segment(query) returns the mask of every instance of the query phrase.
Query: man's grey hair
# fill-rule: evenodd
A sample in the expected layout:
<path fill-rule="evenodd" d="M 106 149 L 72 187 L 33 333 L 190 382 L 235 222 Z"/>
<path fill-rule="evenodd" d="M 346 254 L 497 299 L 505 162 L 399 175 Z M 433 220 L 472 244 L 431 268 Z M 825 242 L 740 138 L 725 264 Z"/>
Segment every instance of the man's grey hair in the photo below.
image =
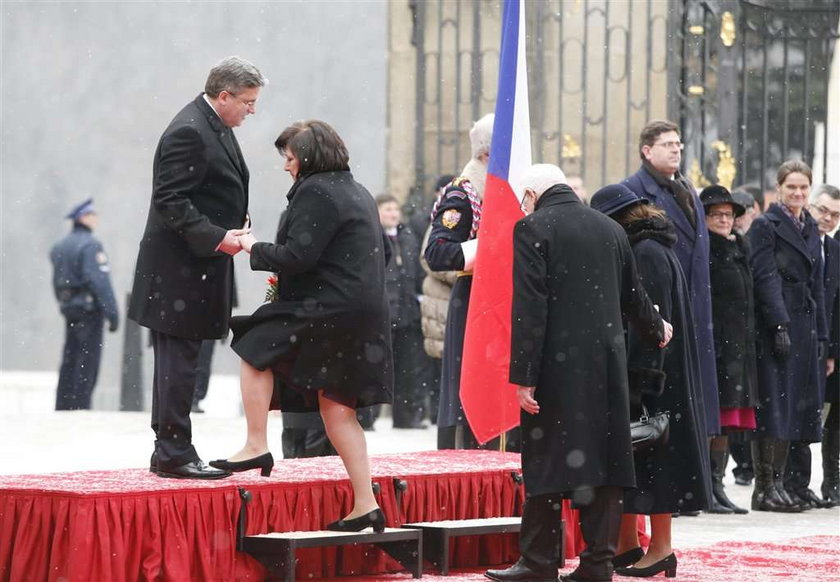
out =
<path fill-rule="evenodd" d="M 812 191 L 811 198 L 810 202 L 815 203 L 822 194 L 826 194 L 831 198 L 835 200 L 840 200 L 840 189 L 832 185 L 827 184 L 823 184 L 818 186 Z"/>
<path fill-rule="evenodd" d="M 235 95 L 240 90 L 246 88 L 263 87 L 269 82 L 256 67 L 248 61 L 237 56 L 232 56 L 224 59 L 215 65 L 209 73 L 205 86 L 205 92 L 208 97 L 216 98 L 223 90 Z"/>
<path fill-rule="evenodd" d="M 537 197 L 541 196 L 546 190 L 558 184 L 567 184 L 567 179 L 564 173 L 558 166 L 551 164 L 535 164 L 528 168 L 521 176 L 519 182 L 522 196 L 527 189 L 534 191 Z"/>

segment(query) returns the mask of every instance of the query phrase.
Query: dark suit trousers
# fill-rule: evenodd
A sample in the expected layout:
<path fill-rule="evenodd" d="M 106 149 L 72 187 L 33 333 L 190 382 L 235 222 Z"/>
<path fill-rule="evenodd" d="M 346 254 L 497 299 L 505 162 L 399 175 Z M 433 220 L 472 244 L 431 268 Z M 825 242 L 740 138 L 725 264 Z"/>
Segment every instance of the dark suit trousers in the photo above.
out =
<path fill-rule="evenodd" d="M 580 521 L 582 534 L 587 547 L 580 555 L 580 563 L 575 572 L 579 578 L 610 579 L 613 572 L 612 560 L 617 546 L 619 531 L 623 508 L 623 489 L 618 487 L 597 487 L 592 489 L 594 496 L 590 504 L 577 506 L 580 511 Z"/>
<path fill-rule="evenodd" d="M 560 525 L 562 497 L 559 493 L 542 495 L 530 496 L 526 499 L 523 510 L 519 544 L 521 557 L 526 566 L 535 572 L 552 576 L 556 576 L 560 555 L 559 531 Z"/>
<path fill-rule="evenodd" d="M 811 471 L 812 457 L 809 443 L 802 441 L 791 441 L 789 453 L 784 478 L 784 487 L 789 491 L 799 492 L 809 488 L 811 477 Z"/>
<path fill-rule="evenodd" d="M 199 353 L 203 341 L 186 339 L 151 330 L 151 339 L 155 358 L 154 367 L 151 428 L 156 434 L 155 449 L 157 456 L 159 469 L 171 469 L 198 459 L 198 455 L 191 443 L 191 429 L 190 412 L 195 388 Z"/>
<path fill-rule="evenodd" d="M 196 382 L 196 387 L 193 399 L 193 403 L 197 404 L 206 397 L 208 389 L 211 373 L 212 361 L 216 340 L 203 340 L 200 348 L 197 367 Z"/>
<path fill-rule="evenodd" d="M 103 339 L 103 315 L 96 311 L 72 321 L 66 319 L 65 340 L 56 396 L 55 410 L 70 410 L 91 409 L 91 396 L 96 383 L 99 369 Z"/>

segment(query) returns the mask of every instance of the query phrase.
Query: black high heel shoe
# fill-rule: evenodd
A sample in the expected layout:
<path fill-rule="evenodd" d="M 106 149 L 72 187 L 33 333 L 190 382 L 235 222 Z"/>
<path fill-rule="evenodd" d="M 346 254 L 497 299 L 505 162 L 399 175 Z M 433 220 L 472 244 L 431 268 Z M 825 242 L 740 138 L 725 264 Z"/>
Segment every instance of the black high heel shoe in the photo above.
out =
<path fill-rule="evenodd" d="M 637 547 L 614 556 L 612 563 L 615 568 L 631 566 L 640 560 L 644 556 L 644 552 L 641 547 Z"/>
<path fill-rule="evenodd" d="M 253 458 L 242 461 L 229 461 L 225 459 L 216 460 L 209 462 L 209 466 L 233 472 L 240 472 L 260 468 L 262 477 L 269 477 L 274 465 L 273 455 L 269 452 Z"/>
<path fill-rule="evenodd" d="M 381 509 L 378 508 L 370 512 L 359 517 L 351 519 L 340 519 L 327 525 L 326 529 L 332 531 L 357 532 L 371 526 L 376 533 L 383 533 L 385 524 L 385 516 Z"/>
<path fill-rule="evenodd" d="M 636 567 L 620 568 L 615 568 L 615 573 L 625 576 L 634 577 L 652 577 L 664 571 L 667 578 L 671 578 L 676 577 L 677 565 L 676 555 L 672 553 L 661 560 L 647 567 L 640 568 Z"/>

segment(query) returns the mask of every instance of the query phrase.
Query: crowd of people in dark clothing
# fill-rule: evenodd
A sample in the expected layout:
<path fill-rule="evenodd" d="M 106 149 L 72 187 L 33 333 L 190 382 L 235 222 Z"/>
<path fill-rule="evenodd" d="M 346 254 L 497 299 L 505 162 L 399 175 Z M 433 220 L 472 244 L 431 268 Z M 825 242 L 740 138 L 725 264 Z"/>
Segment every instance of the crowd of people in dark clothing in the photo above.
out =
<path fill-rule="evenodd" d="M 204 92 L 187 104 L 164 132 L 155 159 L 155 181 L 146 230 L 140 246 L 129 318 L 150 329 L 155 356 L 152 416 L 155 444 L 149 470 L 165 478 L 216 479 L 256 468 L 268 477 L 274 465 L 266 430 L 268 410 L 282 408 L 284 457 L 340 454 L 355 490 L 353 511 L 327 527 L 342 531 L 384 528 L 385 518 L 372 495 L 365 438 L 382 404 L 392 403 L 394 429 L 419 429 L 436 422 L 439 448 L 489 448 L 521 451 L 526 494 L 517 564 L 487 573 L 494 580 L 555 580 L 560 500 L 567 499 L 579 510 L 586 547 L 577 570 L 562 580 L 612 580 L 613 570 L 628 576 L 676 575 L 677 561 L 671 545 L 672 517 L 700 513 L 748 513 L 728 498 L 722 481 L 731 449 L 740 485 L 754 482 L 751 510 L 789 513 L 840 505 L 838 386 L 837 362 L 840 308 L 840 190 L 827 184 L 813 189 L 814 175 L 804 162 L 790 159 L 778 167 L 773 204 L 758 193 L 712 185 L 698 192 L 680 170 L 683 146 L 677 124 L 651 120 L 639 135 L 640 170 L 618 184 L 606 185 L 591 196 L 553 164 L 530 166 L 517 185 L 523 213 L 513 232 L 513 295 L 510 376 L 521 410 L 521 426 L 490 443 L 479 443 L 465 419 L 460 399 L 462 356 L 494 119 L 484 115 L 470 129 L 471 158 L 458 176 L 442 176 L 426 205 L 415 206 L 403 222 L 398 198 L 386 193 L 373 198 L 351 175 L 346 144 L 330 125 L 314 119 L 286 127 L 274 144 L 294 182 L 273 243 L 255 239 L 247 212 L 248 171 L 232 130 L 253 114 L 265 77 L 249 62 L 230 56 L 211 70 Z M 202 341 L 223 338 L 232 330 L 231 348 L 241 357 L 241 388 L 247 424 L 246 444 L 232 456 L 205 464 L 191 445 L 190 414 Z M 54 249 L 56 294 L 68 323 L 68 344 L 100 343 L 104 317 L 114 331 L 119 323 L 109 282 L 103 301 L 84 281 L 107 282 L 108 259 L 91 233 L 96 220 L 90 201 L 73 210 L 74 232 Z M 247 252 L 251 269 L 275 274 L 274 296 L 251 315 L 231 318 L 234 254 Z M 669 429 L 646 448 L 633 449 L 630 421 L 667 415 Z M 62 375 L 83 385 L 78 397 L 59 392 L 59 409 L 77 397 L 87 407 L 96 374 L 73 374 L 68 354 Z M 810 444 L 822 443 L 821 496 L 812 490 Z M 651 541 L 646 553 L 639 545 L 637 516 L 650 516 Z M 71 277 L 71 250 L 86 257 L 84 276 Z M 209 165 L 206 176 L 184 171 L 183 159 Z M 183 289 L 205 289 L 204 300 L 183 301 Z M 206 216 L 224 215 L 224 225 L 207 221 Z M 218 155 L 206 161 L 210 146 Z"/>
<path fill-rule="evenodd" d="M 787 161 L 778 168 L 774 203 L 747 186 L 731 191 L 717 184 L 698 192 L 680 171 L 682 147 L 678 126 L 668 121 L 653 121 L 642 130 L 638 149 L 643 166 L 620 184 L 605 186 L 588 200 L 576 197 L 618 222 L 630 242 L 640 280 L 664 320 L 673 324 L 674 334 L 667 348 L 659 350 L 630 326 L 626 331 L 630 418 L 666 411 L 670 414 L 669 441 L 634 455 L 635 485 L 624 495 L 620 534 L 611 552 L 613 567 L 626 576 L 647 576 L 676 570 L 670 531 L 672 517 L 700 513 L 748 513 L 728 498 L 723 483 L 731 445 L 740 484 L 750 485 L 749 470 L 756 474 L 751 510 L 794 512 L 840 505 L 838 465 L 837 373 L 839 244 L 832 236 L 840 221 L 840 191 L 826 184 L 812 189 L 812 170 L 801 161 Z M 473 157 L 457 178 L 439 182 L 423 253 L 433 286 L 444 284 L 443 274 L 454 274 L 442 349 L 441 405 L 438 430 L 440 448 L 479 447 L 464 419 L 458 396 L 464 330 L 487 163 L 492 115 L 484 117 L 471 130 Z M 521 426 L 508 441 L 508 450 L 522 450 L 529 501 L 536 504 L 541 492 L 526 467 L 535 462 L 545 467 L 546 456 L 557 455 L 567 471 L 569 461 L 556 452 L 572 437 L 564 437 L 538 453 L 525 404 Z M 533 549 L 534 539 L 523 535 L 523 558 L 510 569 L 489 571 L 487 576 L 500 580 L 537 579 L 551 559 Z M 810 489 L 810 444 L 822 442 L 823 474 L 820 496 Z M 639 549 L 636 515 L 650 515 L 652 539 L 647 554 Z M 525 214 L 532 192 L 537 209 L 544 193 L 555 191 L 549 185 L 542 191 L 522 191 Z M 554 484 L 558 496 L 580 497 L 579 485 Z M 567 381 L 557 382 L 558 399 L 576 403 Z M 543 496 L 533 514 L 552 515 Z M 576 305 L 586 313 L 587 298 L 580 292 Z M 535 520 L 523 518 L 523 530 Z M 538 432 L 544 441 L 546 425 Z M 431 314 L 442 314 L 439 304 Z M 566 370 L 575 364 L 565 359 Z"/>

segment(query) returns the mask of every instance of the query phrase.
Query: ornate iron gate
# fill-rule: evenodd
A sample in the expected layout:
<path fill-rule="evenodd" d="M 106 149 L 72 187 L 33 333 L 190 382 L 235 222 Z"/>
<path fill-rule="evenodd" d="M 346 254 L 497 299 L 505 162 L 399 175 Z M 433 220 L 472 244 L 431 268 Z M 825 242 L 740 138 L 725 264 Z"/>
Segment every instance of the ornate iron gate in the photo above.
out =
<path fill-rule="evenodd" d="M 840 0 L 691 0 L 610 2 L 606 0 L 552 0 L 526 3 L 533 160 L 558 163 L 569 173 L 581 174 L 590 190 L 628 175 L 638 167 L 637 140 L 640 129 L 649 119 L 668 117 L 680 123 L 686 143 L 686 169 L 699 185 L 711 181 L 728 184 L 752 181 L 765 185 L 767 171 L 791 156 L 813 162 L 815 124 L 825 120 L 829 63 L 836 37 Z M 408 0 L 413 16 L 412 42 L 416 52 L 415 180 L 408 204 L 419 208 L 438 174 L 459 172 L 469 153 L 467 133 L 472 121 L 493 109 L 496 91 L 501 4 L 496 0 Z"/>
<path fill-rule="evenodd" d="M 699 187 L 711 181 L 729 186 L 751 182 L 764 189 L 773 185 L 775 168 L 786 159 L 797 158 L 814 165 L 816 155 L 822 156 L 819 167 L 825 168 L 825 133 L 814 135 L 826 118 L 830 64 L 836 40 L 840 1 L 836 0 L 720 0 L 687 0 L 671 13 L 676 29 L 680 31 L 680 44 L 671 74 L 675 91 L 668 109 L 683 128 L 688 173 Z M 815 176 L 821 182 L 825 176 Z"/>

